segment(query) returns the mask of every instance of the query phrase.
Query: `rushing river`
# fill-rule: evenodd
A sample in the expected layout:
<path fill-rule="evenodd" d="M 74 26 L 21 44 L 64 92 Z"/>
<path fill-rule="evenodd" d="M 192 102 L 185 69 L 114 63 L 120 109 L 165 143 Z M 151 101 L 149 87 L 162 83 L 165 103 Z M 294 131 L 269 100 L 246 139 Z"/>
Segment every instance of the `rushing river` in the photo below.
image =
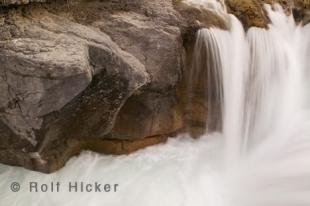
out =
<path fill-rule="evenodd" d="M 195 70 L 208 69 L 215 79 L 218 96 L 222 104 L 222 132 L 205 135 L 197 140 L 185 135 L 170 140 L 165 144 L 150 147 L 127 156 L 108 156 L 85 152 L 78 157 L 73 157 L 63 169 L 55 173 L 47 175 L 7 166 L 0 165 L 0 206 L 96 206 L 100 205 L 115 206 L 282 206 L 310 206 L 310 200 L 310 25 L 302 26 L 296 24 L 291 16 L 287 17 L 280 7 L 273 8 L 266 6 L 271 22 L 268 29 L 250 28 L 246 33 L 240 23 L 234 16 L 229 15 L 230 31 L 225 31 L 215 28 L 203 29 L 198 32 L 194 55 L 197 60 L 207 58 L 201 55 L 207 55 L 212 64 L 204 68 L 197 62 Z M 16 185 L 11 186 L 13 182 L 19 183 L 20 188 Z M 16 188 L 21 190 L 12 192 Z"/>

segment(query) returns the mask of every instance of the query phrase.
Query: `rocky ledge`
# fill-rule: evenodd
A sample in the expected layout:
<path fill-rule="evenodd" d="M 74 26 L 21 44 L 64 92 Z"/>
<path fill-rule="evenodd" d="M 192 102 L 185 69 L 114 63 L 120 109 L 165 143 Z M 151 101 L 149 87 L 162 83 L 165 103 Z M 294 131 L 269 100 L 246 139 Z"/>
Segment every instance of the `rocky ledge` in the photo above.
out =
<path fill-rule="evenodd" d="M 126 154 L 149 145 L 164 142 L 168 136 L 172 136 L 195 122 L 202 125 L 201 114 L 208 115 L 206 111 L 186 111 L 186 89 L 185 78 L 195 32 L 202 27 L 216 26 L 225 29 L 227 24 L 216 11 L 190 5 L 179 0 L 136 0 L 72 1 L 18 0 L 0 0 L 0 162 L 43 172 L 52 172 L 62 167 L 70 157 L 86 149 L 109 154 Z M 264 26 L 268 21 L 259 3 L 252 1 L 246 1 L 256 8 L 255 14 L 244 12 L 249 6 L 228 0 L 225 5 L 242 20 L 245 26 Z M 297 7 L 296 14 L 302 22 L 306 18 L 307 4 L 297 4 L 293 2 L 285 7 L 289 10 Z M 201 117 L 193 117 L 189 122 L 187 113 L 196 114 Z"/>

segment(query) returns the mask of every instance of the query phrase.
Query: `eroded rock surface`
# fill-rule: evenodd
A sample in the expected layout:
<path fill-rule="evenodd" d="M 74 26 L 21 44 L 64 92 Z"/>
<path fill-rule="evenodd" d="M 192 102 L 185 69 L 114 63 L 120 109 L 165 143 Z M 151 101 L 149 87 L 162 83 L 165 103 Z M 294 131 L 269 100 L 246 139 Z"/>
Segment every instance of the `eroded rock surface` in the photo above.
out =
<path fill-rule="evenodd" d="M 27 168 L 46 172 L 50 172 L 62 167 L 68 158 L 84 149 L 116 154 L 127 153 L 145 146 L 165 141 L 167 136 L 182 128 L 182 113 L 178 105 L 176 90 L 177 83 L 181 77 L 183 58 L 183 48 L 181 31 L 178 26 L 180 16 L 173 6 L 172 2 L 160 1 L 154 3 L 146 1 L 115 2 L 83 2 L 73 1 L 71 2 L 56 2 L 49 4 L 32 4 L 11 8 L 4 8 L 0 17 L 1 30 L 0 39 L 0 72 L 1 76 L 0 87 L 0 130 L 1 134 L 0 151 L 0 159 L 2 163 L 23 166 Z"/>
<path fill-rule="evenodd" d="M 145 69 L 144 65 L 134 56 L 124 51 L 105 34 L 99 31 L 70 21 L 43 10 L 36 10 L 22 15 L 17 11 L 10 11 L 5 14 L 6 27 L 9 32 L 6 36 L 1 36 L 0 49 L 1 78 L 0 85 L 2 91 L 0 96 L 1 108 L 0 118 L 1 122 L 1 143 L 2 153 L 6 150 L 18 154 L 14 149 L 20 150 L 21 156 L 26 155 L 43 164 L 47 164 L 50 157 L 49 151 L 45 150 L 52 145 L 64 146 L 60 144 L 70 138 L 101 138 L 111 130 L 117 114 L 120 109 L 129 96 L 142 86 L 150 82 L 150 76 Z M 23 148 L 11 148 L 12 137 L 16 142 L 23 141 Z M 16 163 L 16 161 L 8 159 L 8 163 Z M 33 164 L 24 166 L 32 168 Z M 42 154 L 47 154 L 43 159 Z"/>
<path fill-rule="evenodd" d="M 285 10 L 288 15 L 291 14 L 292 10 L 297 9 L 302 17 L 296 17 L 305 23 L 309 20 L 304 16 L 308 16 L 310 2 L 307 0 L 226 0 L 226 4 L 229 12 L 237 16 L 243 24 L 246 29 L 253 26 L 256 27 L 262 27 L 267 28 L 269 21 L 268 17 L 264 8 L 264 4 L 278 4 Z"/>

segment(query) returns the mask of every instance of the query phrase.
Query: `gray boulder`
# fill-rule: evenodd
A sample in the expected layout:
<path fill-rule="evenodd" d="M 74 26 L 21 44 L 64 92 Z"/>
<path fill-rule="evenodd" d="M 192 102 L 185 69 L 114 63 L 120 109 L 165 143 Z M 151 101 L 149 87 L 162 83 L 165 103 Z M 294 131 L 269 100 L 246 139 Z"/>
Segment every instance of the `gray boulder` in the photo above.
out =
<path fill-rule="evenodd" d="M 0 128 L 1 134 L 0 149 L 0 159 L 5 163 L 21 165 L 32 169 L 49 170 L 49 165 L 50 152 L 46 150 L 52 145 L 59 144 L 70 138 L 91 137 L 101 138 L 111 130 L 118 112 L 127 99 L 138 89 L 149 82 L 149 76 L 144 67 L 137 58 L 124 51 L 105 34 L 99 31 L 73 22 L 52 14 L 44 10 L 40 10 L 40 13 L 31 13 L 25 18 L 17 12 L 11 13 L 5 18 L 11 23 L 6 25 L 9 32 L 1 37 L 0 46 L 0 87 L 1 91 L 0 98 Z"/>

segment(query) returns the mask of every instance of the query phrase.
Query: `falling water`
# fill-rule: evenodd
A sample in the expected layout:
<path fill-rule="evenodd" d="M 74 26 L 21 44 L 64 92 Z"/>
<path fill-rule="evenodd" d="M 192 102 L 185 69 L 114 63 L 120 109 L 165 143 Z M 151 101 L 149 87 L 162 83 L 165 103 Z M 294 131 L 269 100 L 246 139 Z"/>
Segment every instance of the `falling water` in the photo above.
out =
<path fill-rule="evenodd" d="M 220 13 L 222 13 L 226 11 L 226 7 L 224 1 L 225 0 L 185 0 L 184 2 L 189 5 L 196 7 L 202 7 L 207 9 L 210 10 Z"/>
<path fill-rule="evenodd" d="M 310 205 L 310 157 L 310 138 L 309 97 L 308 88 L 309 76 L 310 38 L 309 32 L 310 26 L 296 26 L 292 16 L 287 17 L 280 6 L 265 6 L 272 23 L 267 30 L 259 28 L 252 28 L 245 34 L 239 22 L 231 15 L 231 28 L 229 32 L 217 29 L 203 29 L 198 33 L 197 42 L 203 41 L 210 48 L 216 48 L 220 51 L 214 52 L 215 69 L 219 69 L 217 76 L 222 78 L 214 88 L 220 88 L 223 95 L 222 101 L 223 129 L 225 168 L 224 183 L 225 193 L 225 201 L 227 205 L 264 205 L 268 206 L 275 205 L 287 206 L 298 205 Z M 198 67 L 198 69 L 213 69 L 210 67 Z M 200 50 L 200 46 L 196 44 L 196 49 Z M 196 52 L 198 56 L 204 53 Z"/>
<path fill-rule="evenodd" d="M 107 156 L 90 153 L 85 153 L 70 160 L 65 168 L 53 174 L 47 175 L 7 166 L 0 166 L 0 206 L 47 206 L 62 205 L 93 206 L 98 205 L 121 206 L 125 205 L 140 206 L 204 206 L 208 205 L 217 206 L 310 206 L 310 89 L 310 67 L 310 25 L 302 26 L 296 25 L 292 17 L 287 17 L 279 6 L 272 7 L 266 6 L 271 22 L 269 29 L 251 28 L 245 33 L 240 23 L 234 16 L 229 16 L 231 28 L 227 31 L 214 28 L 203 29 L 198 32 L 194 55 L 195 64 L 191 78 L 196 78 L 205 68 L 207 99 L 212 99 L 211 108 L 214 103 L 220 104 L 222 128 L 220 133 L 206 134 L 197 141 L 185 135 L 170 140 L 165 144 L 148 148 L 127 156 Z M 30 180 L 41 183 L 77 181 L 119 184 L 119 191 L 110 193 L 71 193 L 66 190 L 58 193 L 48 192 L 30 193 L 27 184 Z M 21 191 L 17 193 L 10 192 L 10 183 L 18 181 L 21 185 Z"/>

